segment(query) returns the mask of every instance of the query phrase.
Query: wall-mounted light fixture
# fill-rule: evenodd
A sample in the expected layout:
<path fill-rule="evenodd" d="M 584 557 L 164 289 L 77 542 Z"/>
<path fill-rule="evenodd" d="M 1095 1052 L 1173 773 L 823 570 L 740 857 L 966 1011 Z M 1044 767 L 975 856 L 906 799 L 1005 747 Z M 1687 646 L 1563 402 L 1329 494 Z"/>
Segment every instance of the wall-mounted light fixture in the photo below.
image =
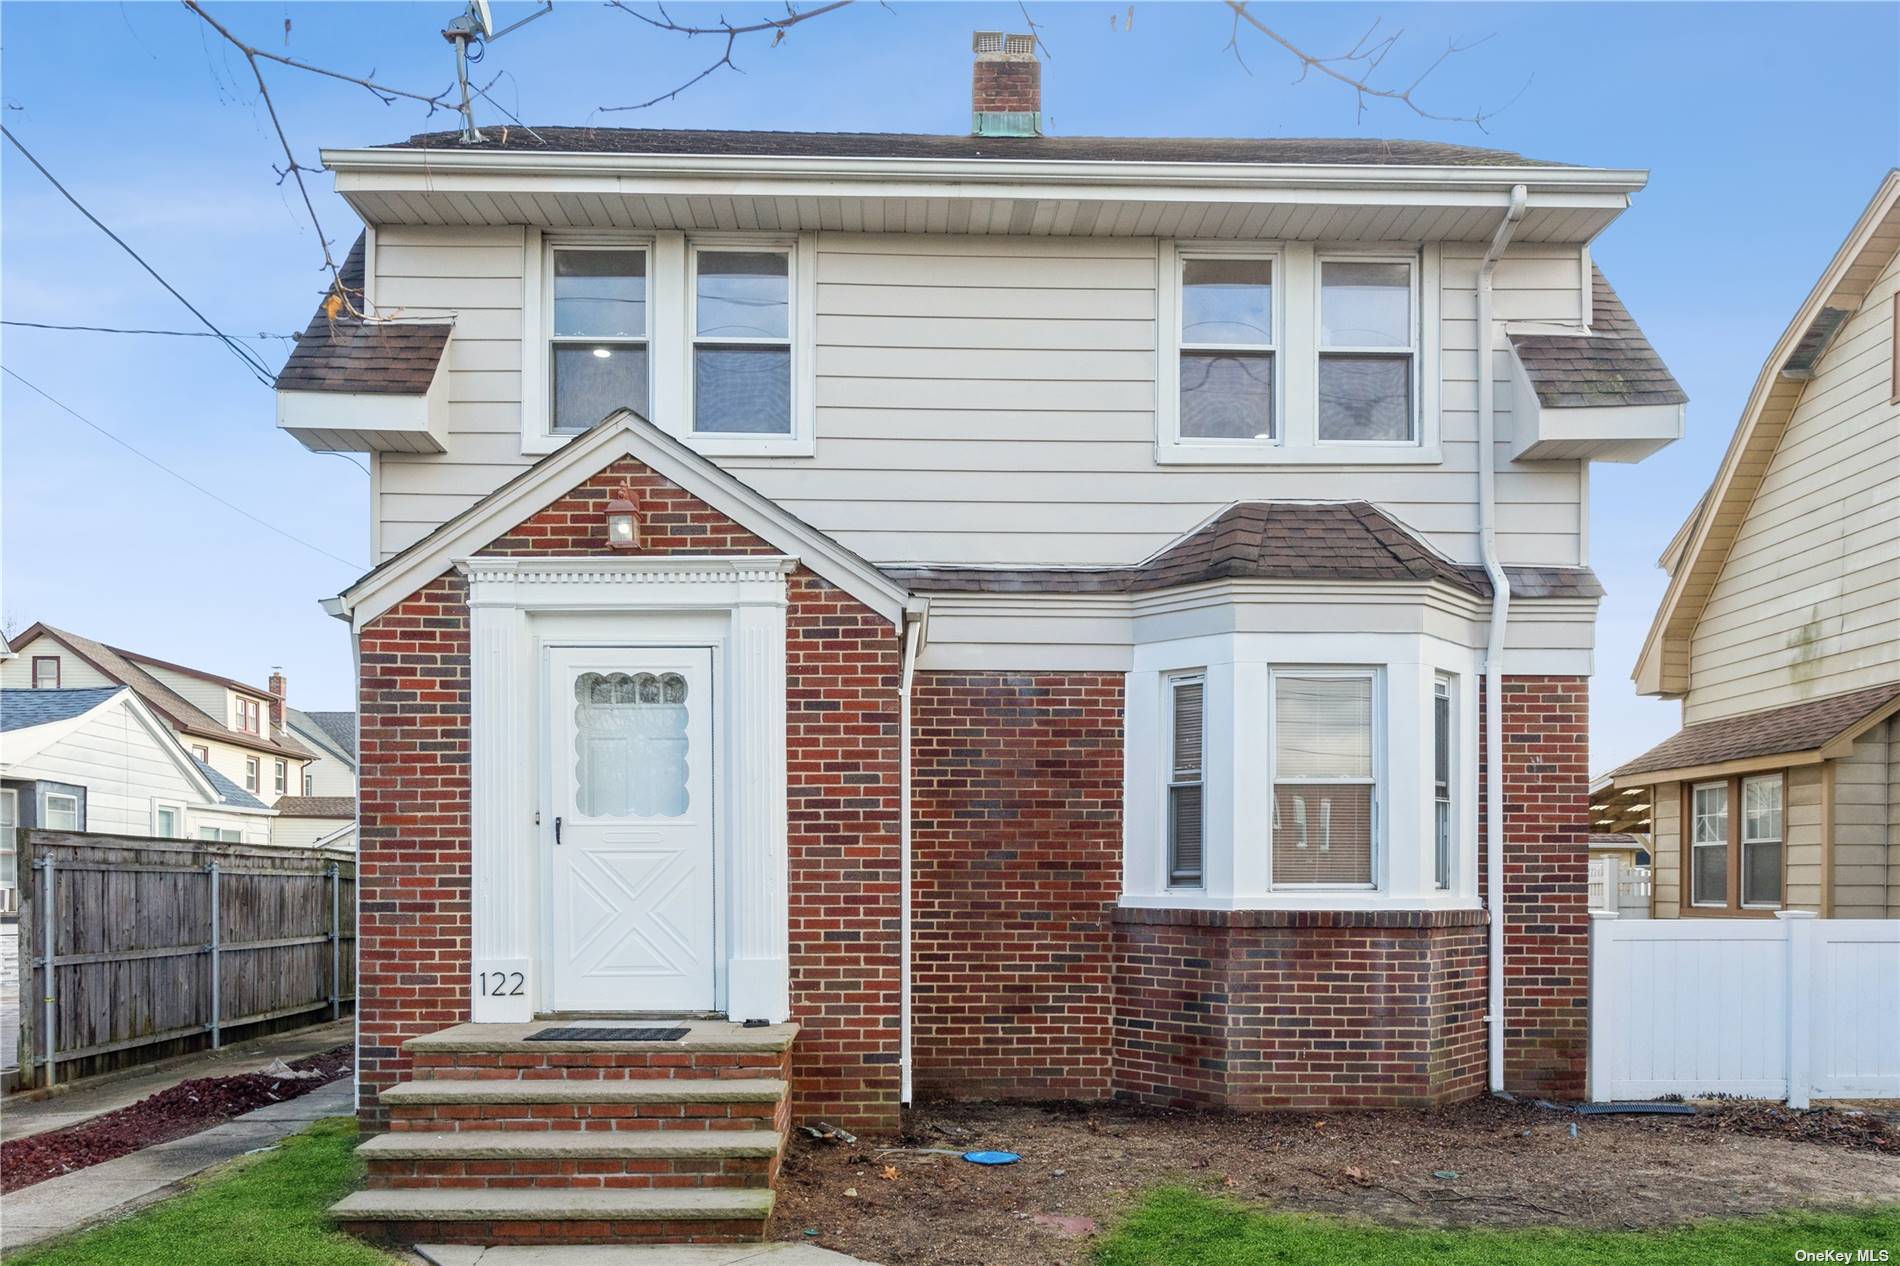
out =
<path fill-rule="evenodd" d="M 605 505 L 605 519 L 608 545 L 617 550 L 633 550 L 639 547 L 639 524 L 632 485 L 624 484 Z"/>

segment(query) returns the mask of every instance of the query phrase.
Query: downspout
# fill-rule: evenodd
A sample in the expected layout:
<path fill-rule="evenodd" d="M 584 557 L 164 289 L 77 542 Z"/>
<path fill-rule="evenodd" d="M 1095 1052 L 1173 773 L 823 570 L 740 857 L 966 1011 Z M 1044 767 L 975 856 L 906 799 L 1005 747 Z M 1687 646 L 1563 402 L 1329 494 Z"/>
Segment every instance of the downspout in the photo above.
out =
<path fill-rule="evenodd" d="M 1486 856 L 1486 903 L 1489 913 L 1487 1026 L 1489 1087 L 1493 1094 L 1503 1092 L 1506 1024 L 1504 990 L 1505 936 L 1501 666 L 1507 630 L 1510 584 L 1498 557 L 1496 525 L 1495 335 L 1493 325 L 1493 273 L 1527 208 L 1527 188 L 1521 184 L 1512 187 L 1509 206 L 1482 260 L 1477 281 L 1479 505 L 1482 561 L 1492 589 L 1489 628 L 1484 664 Z"/>
<path fill-rule="evenodd" d="M 903 652 L 899 687 L 900 801 L 900 1102 L 908 1106 L 912 1101 L 913 1070 L 912 1061 L 912 875 L 911 856 L 912 834 L 912 760 L 911 755 L 912 685 L 917 659 L 923 645 L 928 608 L 921 599 L 906 604 Z"/>

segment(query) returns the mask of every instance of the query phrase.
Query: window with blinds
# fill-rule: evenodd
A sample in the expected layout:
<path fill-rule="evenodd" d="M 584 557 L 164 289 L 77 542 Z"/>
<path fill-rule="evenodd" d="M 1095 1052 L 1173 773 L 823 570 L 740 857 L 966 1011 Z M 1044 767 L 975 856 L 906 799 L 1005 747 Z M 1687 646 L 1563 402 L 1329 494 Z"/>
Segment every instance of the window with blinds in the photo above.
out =
<path fill-rule="evenodd" d="M 1203 800 L 1204 682 L 1200 676 L 1171 678 L 1169 685 L 1170 729 L 1167 799 L 1168 880 L 1171 887 L 1199 887 L 1203 881 Z"/>
<path fill-rule="evenodd" d="M 1273 760 L 1272 883 L 1276 886 L 1370 886 L 1373 882 L 1373 850 L 1376 786 L 1374 751 L 1374 676 L 1371 672 L 1276 673 L 1273 690 Z"/>

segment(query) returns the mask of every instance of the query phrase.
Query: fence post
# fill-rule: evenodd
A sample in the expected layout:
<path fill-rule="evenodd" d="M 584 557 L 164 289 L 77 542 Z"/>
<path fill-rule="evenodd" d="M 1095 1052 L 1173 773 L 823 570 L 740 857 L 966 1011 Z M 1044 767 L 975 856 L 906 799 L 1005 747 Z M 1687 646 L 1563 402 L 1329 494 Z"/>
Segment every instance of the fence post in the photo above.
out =
<path fill-rule="evenodd" d="M 330 1012 L 333 1021 L 340 1018 L 340 872 L 337 862 L 331 862 L 328 868 L 331 892 L 331 937 Z"/>
<path fill-rule="evenodd" d="M 1587 982 L 1588 1022 L 1586 1077 L 1586 1098 L 1592 1102 L 1602 1102 L 1610 1097 L 1611 1087 L 1608 1052 L 1615 1019 L 1606 1013 L 1609 990 L 1604 980 L 1615 932 L 1615 921 L 1620 917 L 1615 909 L 1590 911 L 1589 973 Z"/>
<path fill-rule="evenodd" d="M 219 1049 L 221 1045 L 221 913 L 220 909 L 221 889 L 220 866 L 215 859 L 206 865 L 210 890 L 210 1028 L 212 1049 Z"/>
<path fill-rule="evenodd" d="M 1812 1088 L 1811 994 L 1813 985 L 1812 952 L 1815 912 L 1803 910 L 1781 910 L 1776 912 L 1787 939 L 1787 995 L 1784 1006 L 1788 1027 L 1787 1070 L 1788 1080 L 1787 1101 L 1789 1108 L 1802 1109 L 1809 1107 Z"/>
<path fill-rule="evenodd" d="M 56 873 L 54 854 L 49 850 L 40 861 L 42 876 L 40 911 L 43 952 L 43 1015 L 45 1062 L 45 1086 L 50 1088 L 56 1084 L 57 1028 L 56 987 L 56 921 L 54 912 Z"/>

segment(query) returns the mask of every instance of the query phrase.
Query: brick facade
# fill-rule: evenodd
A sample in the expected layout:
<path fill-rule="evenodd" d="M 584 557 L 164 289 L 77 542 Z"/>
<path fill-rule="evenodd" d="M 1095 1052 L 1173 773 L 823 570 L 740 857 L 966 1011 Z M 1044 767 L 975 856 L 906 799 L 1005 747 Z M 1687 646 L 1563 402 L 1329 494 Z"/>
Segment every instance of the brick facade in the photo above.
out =
<path fill-rule="evenodd" d="M 894 1130 L 898 1103 L 898 639 L 894 629 L 841 590 L 802 568 L 789 577 L 787 622 L 788 774 L 792 1008 L 803 1030 L 792 1055 L 797 1117 L 821 1116 L 857 1130 Z M 401 1042 L 470 1018 L 469 624 L 463 583 L 451 572 L 369 623 L 361 635 L 361 723 L 361 1117 L 373 1128 L 385 1124 L 377 1093 L 409 1073 Z M 623 458 L 491 542 L 482 554 L 605 555 L 604 503 L 629 485 L 640 512 L 642 554 L 774 554 L 778 552 L 745 528 L 636 461 Z"/>
<path fill-rule="evenodd" d="M 915 675 L 912 718 L 913 876 L 913 1084 L 920 1097 L 1105 1097 L 1111 1090 L 1112 951 L 1108 927 L 1121 884 L 1122 690 L 1121 674 L 1045 676 L 933 672 Z"/>

